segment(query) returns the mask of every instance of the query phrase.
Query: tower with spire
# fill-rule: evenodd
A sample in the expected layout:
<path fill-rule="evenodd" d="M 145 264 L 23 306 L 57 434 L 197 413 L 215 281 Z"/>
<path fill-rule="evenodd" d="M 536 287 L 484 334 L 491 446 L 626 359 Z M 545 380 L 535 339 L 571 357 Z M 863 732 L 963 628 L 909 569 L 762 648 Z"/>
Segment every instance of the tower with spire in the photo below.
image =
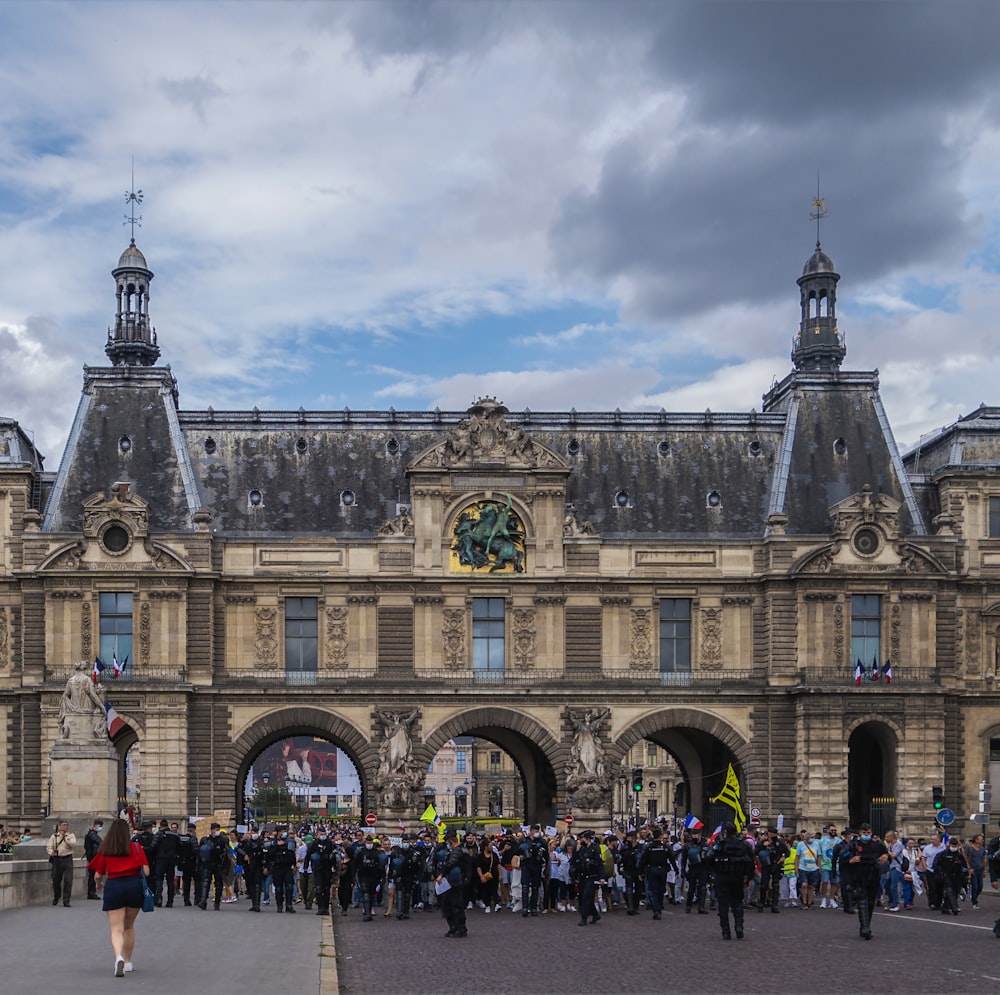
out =
<path fill-rule="evenodd" d="M 160 355 L 155 329 L 151 326 L 149 314 L 149 286 L 154 274 L 149 270 L 145 257 L 136 245 L 134 235 L 135 227 L 141 223 L 141 217 L 135 215 L 136 206 L 142 202 L 142 190 L 136 191 L 132 190 L 125 193 L 126 201 L 130 206 L 130 214 L 126 216 L 125 223 L 131 226 L 131 239 L 112 274 L 116 282 L 116 315 L 114 329 L 109 328 L 105 351 L 113 366 L 154 366 Z"/>
<path fill-rule="evenodd" d="M 819 222 L 826 217 L 825 201 L 817 196 L 811 218 L 817 222 L 817 236 L 815 250 L 804 266 L 802 275 L 797 282 L 800 289 L 800 304 L 801 314 L 799 331 L 794 341 L 791 358 L 796 369 L 806 371 L 831 371 L 839 369 L 846 354 L 843 338 L 838 330 L 836 315 L 836 288 L 840 277 L 831 258 L 822 250 L 819 234 Z"/>

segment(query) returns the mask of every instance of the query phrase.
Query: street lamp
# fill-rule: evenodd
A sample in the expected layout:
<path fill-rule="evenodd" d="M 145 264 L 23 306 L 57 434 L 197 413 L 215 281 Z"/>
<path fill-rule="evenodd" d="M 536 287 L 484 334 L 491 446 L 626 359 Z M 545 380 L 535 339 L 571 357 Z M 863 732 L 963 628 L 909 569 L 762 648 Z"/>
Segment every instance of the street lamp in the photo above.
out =
<path fill-rule="evenodd" d="M 475 776 L 472 776 L 470 780 L 471 781 L 472 797 L 473 829 L 475 829 L 478 812 L 477 797 L 476 790 L 477 780 Z"/>
<path fill-rule="evenodd" d="M 624 769 L 619 772 L 618 780 L 620 788 L 619 793 L 620 809 L 623 827 L 627 829 L 626 809 L 627 811 L 626 800 L 626 795 L 625 786 L 627 782 L 627 776 Z"/>
<path fill-rule="evenodd" d="M 267 809 L 268 793 L 267 789 L 270 778 L 269 772 L 264 772 L 262 775 L 262 779 L 264 786 L 264 822 L 267 823 Z"/>
<path fill-rule="evenodd" d="M 653 816 L 652 807 L 656 804 L 655 793 L 657 785 L 655 779 L 650 779 L 648 785 L 650 794 L 647 800 L 647 817 Z"/>

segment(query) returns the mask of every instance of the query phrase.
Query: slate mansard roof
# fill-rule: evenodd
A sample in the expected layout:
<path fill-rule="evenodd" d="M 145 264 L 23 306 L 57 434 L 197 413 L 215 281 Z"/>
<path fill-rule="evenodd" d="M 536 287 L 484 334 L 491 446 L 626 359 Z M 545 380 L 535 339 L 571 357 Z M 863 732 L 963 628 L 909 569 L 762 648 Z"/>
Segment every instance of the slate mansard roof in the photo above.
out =
<path fill-rule="evenodd" d="M 409 466 L 426 450 L 445 439 L 468 415 L 464 412 L 251 412 L 178 411 L 176 385 L 168 367 L 86 369 L 84 391 L 43 526 L 46 531 L 75 531 L 81 526 L 83 500 L 121 480 L 150 502 L 149 525 L 154 532 L 190 531 L 195 510 L 211 510 L 213 531 L 221 535 L 335 535 L 346 539 L 371 537 L 410 500 Z M 824 535 L 830 530 L 829 507 L 867 485 L 902 502 L 903 530 L 923 532 L 880 402 L 874 374 L 793 373 L 766 396 L 764 413 L 507 413 L 506 419 L 558 456 L 566 466 L 566 502 L 606 540 L 636 537 L 743 541 L 765 535 L 770 514 L 787 515 L 786 532 Z"/>

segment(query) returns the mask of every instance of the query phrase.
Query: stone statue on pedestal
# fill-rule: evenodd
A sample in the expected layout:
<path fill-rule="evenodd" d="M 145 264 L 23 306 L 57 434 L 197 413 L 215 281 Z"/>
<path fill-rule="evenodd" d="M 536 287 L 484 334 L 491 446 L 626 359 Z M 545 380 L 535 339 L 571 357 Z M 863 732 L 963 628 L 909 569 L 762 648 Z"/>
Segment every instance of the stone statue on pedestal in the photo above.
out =
<path fill-rule="evenodd" d="M 95 740 L 104 744 L 107 740 L 107 722 L 104 702 L 89 674 L 87 662 L 79 661 L 74 664 L 74 672 L 69 678 L 60 703 L 58 717 L 61 740 L 77 743 L 89 743 Z"/>
<path fill-rule="evenodd" d="M 376 716 L 382 727 L 382 737 L 379 747 L 379 763 L 374 780 L 374 786 L 379 795 L 382 806 L 393 810 L 404 809 L 414 804 L 415 793 L 422 789 L 425 771 L 422 766 L 413 759 L 410 729 L 420 713 L 418 708 L 406 713 L 376 709 Z"/>
<path fill-rule="evenodd" d="M 610 708 L 588 709 L 582 713 L 569 709 L 566 714 L 573 729 L 573 742 L 570 753 L 571 760 L 566 766 L 567 788 L 573 797 L 574 805 L 583 810 L 595 810 L 608 807 L 611 799 L 611 781 L 606 770 L 605 751 L 601 738 L 601 730 L 605 720 L 610 716 Z"/>

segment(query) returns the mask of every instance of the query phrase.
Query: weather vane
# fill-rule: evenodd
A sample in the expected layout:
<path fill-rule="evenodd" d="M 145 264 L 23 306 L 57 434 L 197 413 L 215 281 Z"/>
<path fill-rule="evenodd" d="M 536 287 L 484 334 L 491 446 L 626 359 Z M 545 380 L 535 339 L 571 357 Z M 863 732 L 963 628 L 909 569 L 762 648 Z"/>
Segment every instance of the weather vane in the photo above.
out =
<path fill-rule="evenodd" d="M 125 192 L 126 205 L 130 205 L 129 209 L 129 213 L 124 216 L 123 226 L 127 225 L 131 225 L 131 241 L 133 245 L 135 241 L 134 234 L 136 225 L 141 227 L 142 215 L 136 216 L 136 207 L 143 202 L 143 190 L 135 191 L 134 174 L 134 157 L 132 157 L 132 190 Z"/>
<path fill-rule="evenodd" d="M 820 222 L 828 217 L 825 200 L 820 197 L 819 178 L 817 174 L 817 194 L 812 206 L 814 210 L 809 214 L 810 220 L 816 221 L 817 233 L 817 238 L 816 243 L 818 249 L 820 246 Z"/>

